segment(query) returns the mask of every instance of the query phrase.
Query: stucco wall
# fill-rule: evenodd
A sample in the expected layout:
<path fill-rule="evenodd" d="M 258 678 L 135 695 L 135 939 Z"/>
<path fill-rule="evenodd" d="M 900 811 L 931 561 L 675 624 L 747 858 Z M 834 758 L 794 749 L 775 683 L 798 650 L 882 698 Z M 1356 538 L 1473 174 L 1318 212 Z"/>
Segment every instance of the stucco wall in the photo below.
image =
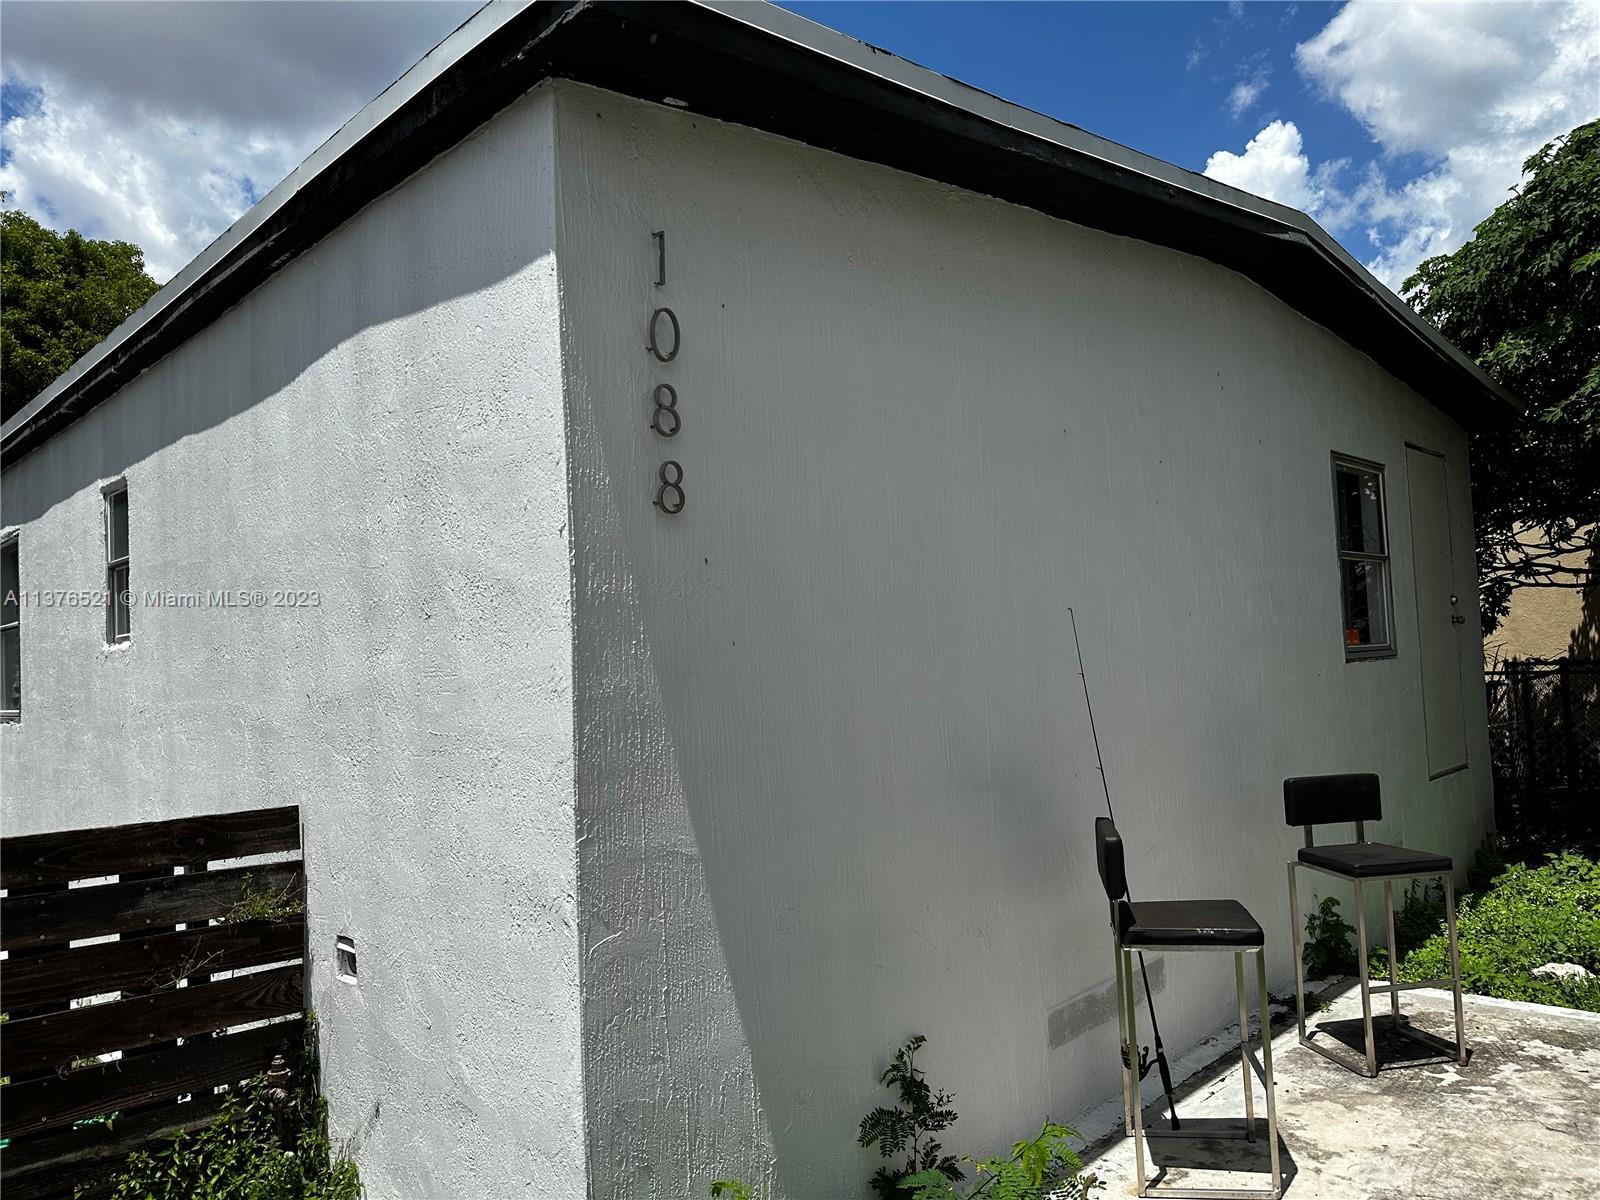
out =
<path fill-rule="evenodd" d="M 1600 531 L 1591 529 L 1587 535 L 1592 547 L 1563 556 L 1563 565 L 1570 569 L 1588 568 L 1590 582 L 1585 589 L 1520 588 L 1512 592 L 1507 613 L 1496 629 L 1484 639 L 1484 659 L 1486 667 L 1493 669 L 1512 659 L 1557 659 L 1569 656 L 1582 658 L 1600 656 Z"/>
<path fill-rule="evenodd" d="M 1088 836 L 1102 806 L 1066 613 L 1074 605 L 1136 896 L 1238 895 L 1267 926 L 1274 985 L 1290 978 L 1284 863 L 1298 839 L 1281 821 L 1285 775 L 1354 769 L 1382 772 L 1388 816 L 1374 834 L 1469 856 L 1491 813 L 1475 618 L 1460 633 L 1470 770 L 1427 781 L 1405 483 L 1406 441 L 1447 453 L 1452 473 L 1457 577 L 1470 595 L 1471 543 L 1463 432 L 1373 363 L 1241 277 L 1198 260 L 674 110 L 561 84 L 557 109 L 558 210 L 573 479 L 579 889 L 589 1141 L 595 1197 L 694 1196 L 719 1172 L 773 1178 L 788 1196 L 859 1196 L 875 1162 L 853 1144 L 888 1051 L 913 1031 L 930 1037 L 925 1066 L 958 1097 L 952 1147 L 985 1153 L 1117 1090 L 1106 921 Z M 1387 464 L 1399 656 L 1348 665 L 1342 653 L 1329 458 L 1334 450 Z M 1179 1048 L 1230 1018 L 1232 981 L 1225 962 L 1182 954 L 1158 963 L 1164 1033 Z M 682 321 L 682 352 L 663 366 L 644 351 L 648 313 L 669 304 Z M 688 507 L 674 518 L 651 507 L 659 462 L 681 461 Z M 652 386 L 676 386 L 684 428 L 669 442 L 648 429 Z M 667 285 L 656 288 L 652 230 L 666 230 Z"/>
<path fill-rule="evenodd" d="M 351 1137 L 371 1197 L 578 1197 L 584 1190 L 577 984 L 567 501 L 553 247 L 552 98 L 533 95 L 364 211 L 122 392 L 4 473 L 4 523 L 19 525 L 25 588 L 100 589 L 104 579 L 100 481 L 126 474 L 134 590 L 315 589 L 315 609 L 136 609 L 132 644 L 108 650 L 101 611 L 28 609 L 23 616 L 24 717 L 0 732 L 6 834 L 288 803 L 304 808 L 313 1002 L 322 1025 L 335 1139 Z M 357 938 L 359 987 L 334 979 L 335 934 Z"/>

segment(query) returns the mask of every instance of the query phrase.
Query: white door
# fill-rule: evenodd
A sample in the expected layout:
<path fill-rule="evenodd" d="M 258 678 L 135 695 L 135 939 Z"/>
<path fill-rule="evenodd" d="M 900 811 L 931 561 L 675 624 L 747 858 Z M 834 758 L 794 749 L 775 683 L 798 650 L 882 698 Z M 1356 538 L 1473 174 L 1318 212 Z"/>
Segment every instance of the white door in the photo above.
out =
<path fill-rule="evenodd" d="M 1420 663 L 1429 774 L 1431 779 L 1465 767 L 1467 759 L 1462 690 L 1460 635 L 1465 622 L 1454 572 L 1446 459 L 1441 454 L 1415 447 L 1407 447 L 1407 472 Z"/>

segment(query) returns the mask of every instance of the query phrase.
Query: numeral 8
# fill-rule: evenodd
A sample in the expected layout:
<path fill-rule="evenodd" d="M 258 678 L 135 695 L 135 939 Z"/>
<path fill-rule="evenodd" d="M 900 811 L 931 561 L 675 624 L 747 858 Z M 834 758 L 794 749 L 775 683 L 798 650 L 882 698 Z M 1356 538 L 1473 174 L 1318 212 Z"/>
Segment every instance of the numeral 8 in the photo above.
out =
<path fill-rule="evenodd" d="M 650 421 L 650 427 L 662 437 L 671 438 L 681 430 L 681 416 L 677 409 L 678 396 L 675 390 L 670 384 L 663 383 L 657 385 L 654 391 L 655 410 Z M 670 418 L 670 428 L 664 427 L 662 421 Z"/>
<path fill-rule="evenodd" d="M 682 511 L 686 503 L 686 497 L 682 487 L 683 475 L 681 464 L 674 460 L 667 460 L 661 464 L 658 473 L 660 483 L 653 504 L 670 516 Z M 669 471 L 673 477 L 669 479 Z"/>

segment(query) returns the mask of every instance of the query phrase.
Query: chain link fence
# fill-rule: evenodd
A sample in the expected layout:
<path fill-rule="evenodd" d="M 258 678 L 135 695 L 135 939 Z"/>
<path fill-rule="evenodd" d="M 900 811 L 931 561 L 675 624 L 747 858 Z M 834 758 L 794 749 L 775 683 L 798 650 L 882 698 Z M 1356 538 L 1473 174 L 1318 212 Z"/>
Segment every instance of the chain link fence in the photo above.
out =
<path fill-rule="evenodd" d="M 1502 668 L 1485 673 L 1498 831 L 1511 842 L 1553 847 L 1558 844 L 1592 845 L 1600 840 L 1600 689 L 1600 659 L 1571 658 L 1558 660 L 1510 660 Z"/>

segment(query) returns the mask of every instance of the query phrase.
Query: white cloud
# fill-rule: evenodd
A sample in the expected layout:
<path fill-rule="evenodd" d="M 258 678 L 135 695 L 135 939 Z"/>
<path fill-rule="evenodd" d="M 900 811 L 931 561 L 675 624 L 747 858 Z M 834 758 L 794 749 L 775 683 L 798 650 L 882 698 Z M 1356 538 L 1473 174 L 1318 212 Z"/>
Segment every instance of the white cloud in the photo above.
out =
<path fill-rule="evenodd" d="M 1248 142 L 1242 155 L 1222 149 L 1209 157 L 1204 172 L 1206 176 L 1281 204 L 1308 211 L 1316 206 L 1317 196 L 1310 161 L 1303 151 L 1302 136 L 1294 122 L 1274 120 Z"/>
<path fill-rule="evenodd" d="M 1231 116 L 1237 119 L 1254 106 L 1259 98 L 1268 88 L 1270 81 L 1270 70 L 1264 66 L 1257 66 L 1249 76 L 1234 85 L 1227 98 L 1227 107 Z"/>
<path fill-rule="evenodd" d="M 60 4 L 13 0 L 6 4 L 3 67 L 7 92 L 29 96 L 22 113 L 9 113 L 0 136 L 0 188 L 13 193 L 12 203 L 57 228 L 75 227 L 92 236 L 127 239 L 145 248 L 148 268 L 159 281 L 170 277 L 364 104 L 471 13 L 475 5 L 454 3 L 223 3 Z"/>
<path fill-rule="evenodd" d="M 1205 175 L 1306 211 L 1335 233 L 1363 232 L 1370 245 L 1368 268 L 1390 287 L 1397 287 L 1422 258 L 1456 249 L 1519 181 L 1521 163 L 1541 145 L 1600 113 L 1600 6 L 1572 0 L 1563 3 L 1374 5 L 1349 3 L 1315 36 L 1296 48 L 1297 67 L 1325 98 L 1340 104 L 1365 126 L 1376 144 L 1378 156 L 1352 177 L 1345 160 L 1324 161 L 1314 167 L 1293 121 L 1275 120 L 1250 140 L 1242 154 L 1220 150 L 1207 161 Z"/>
<path fill-rule="evenodd" d="M 1394 288 L 1423 257 L 1453 250 L 1470 238 L 1473 227 L 1504 201 L 1521 176 L 1521 163 L 1543 144 L 1600 113 L 1600 7 L 1586 0 L 1559 3 L 1495 4 L 1346 5 L 1319 34 L 1296 48 L 1298 69 L 1328 97 L 1343 105 L 1369 130 L 1387 165 L 1403 155 L 1420 155 L 1425 165 L 1406 182 L 1379 187 L 1370 174 L 1363 182 L 1365 197 L 1347 219 L 1369 221 L 1375 253 L 1369 269 Z"/>

